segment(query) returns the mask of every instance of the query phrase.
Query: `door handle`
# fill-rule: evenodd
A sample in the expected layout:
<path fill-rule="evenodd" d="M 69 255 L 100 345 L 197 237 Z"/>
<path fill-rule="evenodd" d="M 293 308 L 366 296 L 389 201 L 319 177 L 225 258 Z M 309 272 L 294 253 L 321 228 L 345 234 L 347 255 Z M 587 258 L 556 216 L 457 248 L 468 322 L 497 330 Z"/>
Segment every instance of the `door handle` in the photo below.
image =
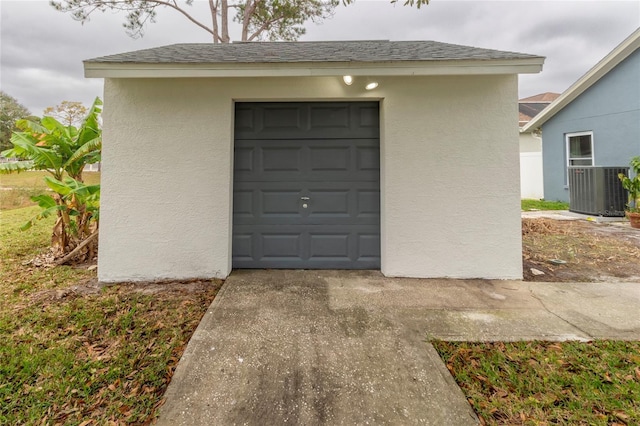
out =
<path fill-rule="evenodd" d="M 306 201 L 310 200 L 310 198 L 305 196 L 304 196 L 300 198 L 301 200 Z"/>

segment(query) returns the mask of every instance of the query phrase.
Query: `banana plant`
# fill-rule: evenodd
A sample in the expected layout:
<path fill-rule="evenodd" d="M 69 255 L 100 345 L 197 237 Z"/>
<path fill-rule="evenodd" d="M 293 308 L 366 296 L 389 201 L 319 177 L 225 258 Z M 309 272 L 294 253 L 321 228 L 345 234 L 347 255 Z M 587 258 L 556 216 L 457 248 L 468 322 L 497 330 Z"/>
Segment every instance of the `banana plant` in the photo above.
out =
<path fill-rule="evenodd" d="M 640 156 L 636 156 L 631 159 L 630 164 L 634 177 L 631 178 L 625 174 L 621 173 L 618 176 L 623 186 L 628 192 L 628 198 L 627 211 L 634 213 L 640 213 Z"/>
<path fill-rule="evenodd" d="M 102 141 L 99 117 L 101 111 L 102 101 L 96 98 L 87 115 L 79 127 L 64 125 L 54 118 L 46 116 L 39 120 L 27 119 L 17 121 L 16 125 L 20 131 L 13 134 L 11 140 L 14 147 L 1 153 L 4 157 L 17 158 L 18 162 L 0 164 L 0 174 L 17 173 L 28 170 L 42 170 L 51 174 L 43 179 L 53 193 L 39 195 L 31 198 L 42 208 L 40 213 L 22 227 L 26 231 L 35 221 L 56 214 L 57 218 L 52 233 L 52 246 L 56 255 L 63 256 L 70 252 L 93 234 L 97 233 L 99 206 L 99 185 L 85 185 L 81 176 L 85 165 L 100 162 Z M 92 252 L 93 248 L 89 247 L 87 252 Z"/>
<path fill-rule="evenodd" d="M 65 254 L 88 238 L 97 230 L 99 217 L 100 185 L 88 185 L 69 177 L 62 181 L 49 177 L 44 177 L 45 182 L 55 195 L 42 194 L 31 198 L 36 202 L 42 210 L 20 228 L 27 231 L 36 221 L 56 214 L 57 218 L 53 228 L 52 246 L 57 253 Z"/>
<path fill-rule="evenodd" d="M 1 153 L 8 158 L 17 158 L 20 162 L 0 164 L 0 174 L 14 173 L 29 170 L 43 170 L 48 172 L 56 179 L 60 181 L 64 178 L 65 173 L 74 179 L 82 182 L 82 171 L 87 164 L 92 164 L 100 161 L 101 146 L 102 142 L 99 115 L 101 111 L 102 101 L 96 98 L 86 117 L 78 129 L 73 125 L 65 126 L 54 118 L 46 116 L 39 120 L 25 119 L 16 121 L 16 126 L 22 131 L 13 133 L 11 140 L 14 147 Z"/>

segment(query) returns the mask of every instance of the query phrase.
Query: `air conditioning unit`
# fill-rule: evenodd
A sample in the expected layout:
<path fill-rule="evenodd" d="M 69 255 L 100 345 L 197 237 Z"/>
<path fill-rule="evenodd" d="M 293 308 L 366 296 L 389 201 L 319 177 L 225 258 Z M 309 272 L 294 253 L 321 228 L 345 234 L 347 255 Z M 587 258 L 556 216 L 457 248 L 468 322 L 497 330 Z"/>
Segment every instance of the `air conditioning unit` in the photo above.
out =
<path fill-rule="evenodd" d="M 601 216 L 624 216 L 624 211 L 627 200 L 627 192 L 622 186 L 618 177 L 619 173 L 628 174 L 628 167 L 579 166 L 568 168 L 568 177 L 570 201 L 569 210 L 573 212 Z"/>

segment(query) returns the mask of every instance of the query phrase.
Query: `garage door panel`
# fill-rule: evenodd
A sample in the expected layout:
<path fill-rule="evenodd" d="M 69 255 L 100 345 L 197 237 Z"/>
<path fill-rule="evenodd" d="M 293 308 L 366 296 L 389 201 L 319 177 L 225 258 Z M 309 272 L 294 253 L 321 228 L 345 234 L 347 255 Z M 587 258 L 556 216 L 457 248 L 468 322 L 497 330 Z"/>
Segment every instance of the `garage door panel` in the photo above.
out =
<path fill-rule="evenodd" d="M 342 225 L 355 224 L 379 224 L 380 216 L 380 193 L 376 182 L 361 182 L 355 188 L 351 182 L 292 182 L 280 184 L 276 182 L 265 182 L 255 186 L 251 183 L 238 183 L 234 192 L 234 224 L 263 224 L 267 225 L 292 224 L 300 225 L 307 224 L 338 224 Z"/>
<path fill-rule="evenodd" d="M 235 110 L 235 133 L 236 137 L 241 134 L 251 134 L 256 132 L 256 125 L 255 120 L 257 115 L 255 109 L 247 104 L 237 104 Z"/>
<path fill-rule="evenodd" d="M 310 146 L 309 148 L 310 166 L 308 172 L 317 174 L 323 172 L 328 172 L 332 173 L 340 171 L 341 172 L 350 172 L 351 154 L 351 147 L 347 146 L 324 146 Z"/>
<path fill-rule="evenodd" d="M 310 129 L 338 129 L 349 132 L 351 120 L 351 107 L 348 105 L 341 105 L 332 104 L 328 105 L 318 105 L 310 107 Z"/>
<path fill-rule="evenodd" d="M 263 146 L 259 151 L 261 156 L 261 160 L 257 166 L 261 168 L 260 171 L 264 174 L 272 174 L 275 172 L 285 172 L 294 176 L 302 176 L 305 166 L 302 162 L 302 150 L 299 146 L 287 147 L 272 147 Z"/>
<path fill-rule="evenodd" d="M 260 193 L 260 203 L 258 207 L 258 218 L 274 216 L 283 220 L 284 221 L 288 221 L 292 218 L 301 217 L 301 211 L 299 191 L 271 190 L 262 190 Z"/>
<path fill-rule="evenodd" d="M 252 175 L 255 169 L 254 160 L 255 147 L 243 147 L 239 146 L 235 148 L 234 157 L 234 172 L 237 174 L 244 173 L 248 175 Z"/>
<path fill-rule="evenodd" d="M 380 194 L 379 190 L 362 189 L 357 191 L 357 202 L 356 215 L 361 218 L 373 216 L 379 218 L 380 212 Z"/>
<path fill-rule="evenodd" d="M 252 261 L 255 257 L 256 253 L 254 251 L 255 244 L 254 233 L 241 233 L 237 232 L 233 234 L 232 245 L 232 255 L 234 262 L 239 260 L 246 261 Z"/>
<path fill-rule="evenodd" d="M 245 190 L 235 190 L 233 196 L 233 202 L 234 216 L 238 218 L 254 218 L 254 204 L 255 191 L 251 189 L 247 189 Z"/>
<path fill-rule="evenodd" d="M 357 244 L 356 250 L 358 258 L 358 260 L 379 261 L 380 257 L 380 237 L 379 233 L 362 233 L 357 235 L 356 245 Z"/>
<path fill-rule="evenodd" d="M 377 103 L 332 103 L 272 103 L 238 104 L 236 110 L 234 165 L 233 267 L 240 268 L 338 268 L 352 269 L 380 268 L 380 217 L 379 128 Z"/>
<path fill-rule="evenodd" d="M 379 135 L 379 105 L 376 103 L 368 103 L 360 105 L 357 111 L 357 127 L 362 128 L 366 128 L 370 129 L 374 131 L 377 138 Z"/>
<path fill-rule="evenodd" d="M 272 132 L 290 134 L 299 131 L 304 130 L 305 124 L 303 120 L 304 111 L 295 105 L 279 104 L 271 104 L 264 106 L 261 111 L 260 109 L 262 122 L 261 130 L 264 132 Z"/>
<path fill-rule="evenodd" d="M 265 233 L 260 235 L 261 254 L 263 259 L 298 259 L 300 256 L 302 234 L 293 232 L 288 233 Z"/>
<path fill-rule="evenodd" d="M 379 181 L 379 152 L 378 141 L 373 139 L 357 140 L 297 140 L 286 141 L 256 140 L 236 141 L 234 169 L 234 178 L 235 182 L 282 181 L 304 180 L 309 181 L 329 181 L 333 180 L 352 181 Z"/>
<path fill-rule="evenodd" d="M 251 139 L 271 139 L 278 140 L 315 138 L 319 133 L 325 138 L 379 138 L 379 115 L 377 102 L 368 102 L 348 103 L 340 102 L 306 103 L 266 103 L 236 103 L 236 123 L 234 136 L 236 140 Z"/>
<path fill-rule="evenodd" d="M 237 269 L 344 269 L 359 270 L 380 269 L 380 260 L 371 260 L 365 259 L 355 262 L 348 258 L 342 259 L 336 259 L 318 258 L 304 261 L 293 259 L 285 259 L 269 261 L 260 261 L 260 263 L 253 261 L 234 260 L 233 267 Z"/>
<path fill-rule="evenodd" d="M 379 151 L 379 147 L 375 146 L 356 146 L 357 172 L 362 175 L 369 175 L 379 177 L 380 164 Z"/>
<path fill-rule="evenodd" d="M 349 240 L 350 234 L 348 233 L 339 234 L 335 233 L 310 233 L 310 254 L 309 259 L 313 260 L 320 259 L 328 259 L 345 261 L 350 259 L 349 254 Z"/>
<path fill-rule="evenodd" d="M 350 217 L 350 192 L 348 189 L 338 190 L 311 190 L 307 191 L 309 200 L 304 200 L 307 205 L 308 214 L 311 218 L 318 216 L 337 218 L 346 218 Z"/>
<path fill-rule="evenodd" d="M 380 261 L 380 251 L 378 227 L 374 226 L 346 227 L 335 227 L 328 233 L 323 225 L 310 227 L 301 232 L 294 226 L 273 227 L 269 232 L 244 232 L 252 228 L 241 226 L 237 229 L 234 236 L 233 259 L 235 268 L 264 268 L 353 269 L 363 269 L 378 268 Z"/>

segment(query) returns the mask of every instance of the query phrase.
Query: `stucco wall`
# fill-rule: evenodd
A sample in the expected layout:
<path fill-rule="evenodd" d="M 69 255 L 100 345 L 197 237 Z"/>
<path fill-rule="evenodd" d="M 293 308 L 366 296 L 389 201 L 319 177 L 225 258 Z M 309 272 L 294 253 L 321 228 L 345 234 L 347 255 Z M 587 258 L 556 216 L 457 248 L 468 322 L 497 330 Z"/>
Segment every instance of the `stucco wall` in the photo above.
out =
<path fill-rule="evenodd" d="M 594 166 L 627 166 L 631 157 L 640 154 L 640 49 L 636 51 L 544 124 L 542 128 L 543 143 L 544 191 L 546 199 L 569 201 L 569 193 L 566 184 L 566 149 L 565 134 L 586 131 L 593 131 L 594 150 Z"/>
<path fill-rule="evenodd" d="M 239 79 L 107 79 L 105 83 L 104 133 L 99 280 L 106 281 L 207 277 L 225 277 L 230 271 L 232 201 L 233 101 L 381 99 L 381 193 L 382 271 L 389 276 L 518 278 L 522 277 L 520 222 L 516 75 L 487 76 L 378 78 L 379 88 L 368 93 L 357 78 L 353 86 L 345 86 L 339 77 Z"/>

